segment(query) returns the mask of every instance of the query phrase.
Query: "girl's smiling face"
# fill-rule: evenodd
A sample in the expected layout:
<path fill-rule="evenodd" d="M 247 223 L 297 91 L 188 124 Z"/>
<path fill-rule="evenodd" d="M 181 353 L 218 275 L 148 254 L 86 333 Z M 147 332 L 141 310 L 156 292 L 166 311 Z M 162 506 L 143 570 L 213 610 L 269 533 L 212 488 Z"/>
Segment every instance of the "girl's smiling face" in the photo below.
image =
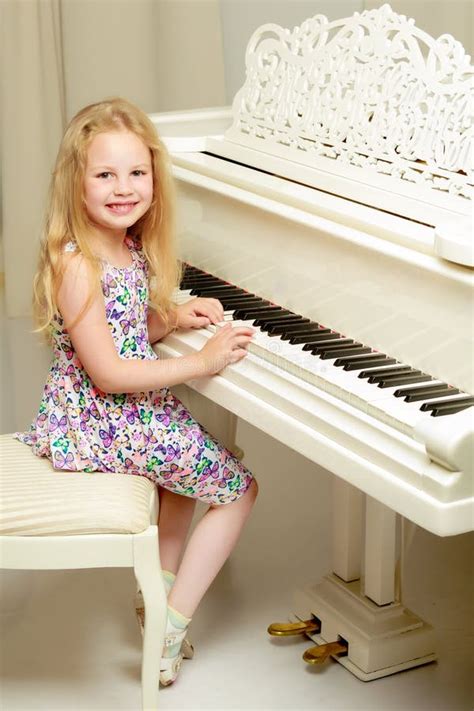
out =
<path fill-rule="evenodd" d="M 151 159 L 149 149 L 134 133 L 124 130 L 99 133 L 93 139 L 87 152 L 87 162 L 84 179 L 84 200 L 87 213 L 92 223 L 99 231 L 111 236 L 115 235 L 123 238 L 130 227 L 148 211 L 153 198 L 153 179 Z"/>

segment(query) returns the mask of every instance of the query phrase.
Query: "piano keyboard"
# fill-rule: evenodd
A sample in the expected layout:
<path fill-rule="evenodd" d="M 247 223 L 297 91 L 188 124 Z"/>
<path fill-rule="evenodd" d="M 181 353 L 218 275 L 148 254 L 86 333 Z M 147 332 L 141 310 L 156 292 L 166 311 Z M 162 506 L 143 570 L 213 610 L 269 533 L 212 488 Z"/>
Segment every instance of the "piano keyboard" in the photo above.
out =
<path fill-rule="evenodd" d="M 253 326 L 255 333 L 248 351 L 283 370 L 345 401 L 366 413 L 403 431 L 410 429 L 420 418 L 448 416 L 474 405 L 474 398 L 454 387 L 353 339 L 271 302 L 191 265 L 186 265 L 179 292 L 175 296 L 175 302 L 181 303 L 195 296 L 218 298 L 224 307 L 225 319 L 223 323 L 207 328 L 213 332 L 230 320 L 235 325 Z"/>

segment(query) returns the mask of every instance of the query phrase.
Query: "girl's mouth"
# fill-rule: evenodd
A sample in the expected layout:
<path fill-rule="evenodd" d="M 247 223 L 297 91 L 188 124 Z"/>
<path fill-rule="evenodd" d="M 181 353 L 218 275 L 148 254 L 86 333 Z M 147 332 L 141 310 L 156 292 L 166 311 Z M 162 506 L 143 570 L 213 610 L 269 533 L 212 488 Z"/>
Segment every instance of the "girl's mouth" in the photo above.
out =
<path fill-rule="evenodd" d="M 125 203 L 110 203 L 105 206 L 112 212 L 119 215 L 124 215 L 130 213 L 134 209 L 137 204 L 136 202 L 129 202 Z"/>

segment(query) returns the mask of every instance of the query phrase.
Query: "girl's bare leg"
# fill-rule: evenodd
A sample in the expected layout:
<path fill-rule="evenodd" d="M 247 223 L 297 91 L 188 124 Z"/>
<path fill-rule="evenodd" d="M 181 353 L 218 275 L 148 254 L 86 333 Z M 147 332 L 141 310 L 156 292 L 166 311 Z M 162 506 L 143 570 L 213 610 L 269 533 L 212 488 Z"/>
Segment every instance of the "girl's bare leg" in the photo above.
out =
<path fill-rule="evenodd" d="M 258 491 L 257 482 L 253 479 L 250 487 L 243 496 L 233 503 L 222 505 L 211 505 L 194 530 L 187 546 L 172 589 L 169 596 L 169 605 L 186 617 L 191 618 L 200 601 L 234 547 L 246 520 L 252 509 Z"/>
<path fill-rule="evenodd" d="M 159 486 L 159 514 L 158 518 L 160 558 L 162 569 L 176 574 L 184 545 L 190 526 L 195 508 L 196 500 L 176 494 Z"/>

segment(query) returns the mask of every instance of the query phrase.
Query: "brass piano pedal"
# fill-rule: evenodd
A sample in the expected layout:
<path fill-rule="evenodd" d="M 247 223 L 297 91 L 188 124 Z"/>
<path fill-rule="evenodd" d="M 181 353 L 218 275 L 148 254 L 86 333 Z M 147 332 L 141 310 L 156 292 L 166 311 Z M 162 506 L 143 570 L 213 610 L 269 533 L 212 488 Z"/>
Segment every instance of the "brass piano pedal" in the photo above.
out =
<path fill-rule="evenodd" d="M 310 664 L 323 664 L 329 656 L 334 655 L 344 654 L 348 652 L 348 643 L 342 640 L 337 641 L 311 647 L 306 650 L 303 655 L 303 660 Z"/>
<path fill-rule="evenodd" d="M 290 623 L 272 623 L 268 628 L 268 633 L 273 636 L 290 636 L 317 633 L 320 631 L 320 622 L 315 618 L 310 618 L 312 619 Z"/>

